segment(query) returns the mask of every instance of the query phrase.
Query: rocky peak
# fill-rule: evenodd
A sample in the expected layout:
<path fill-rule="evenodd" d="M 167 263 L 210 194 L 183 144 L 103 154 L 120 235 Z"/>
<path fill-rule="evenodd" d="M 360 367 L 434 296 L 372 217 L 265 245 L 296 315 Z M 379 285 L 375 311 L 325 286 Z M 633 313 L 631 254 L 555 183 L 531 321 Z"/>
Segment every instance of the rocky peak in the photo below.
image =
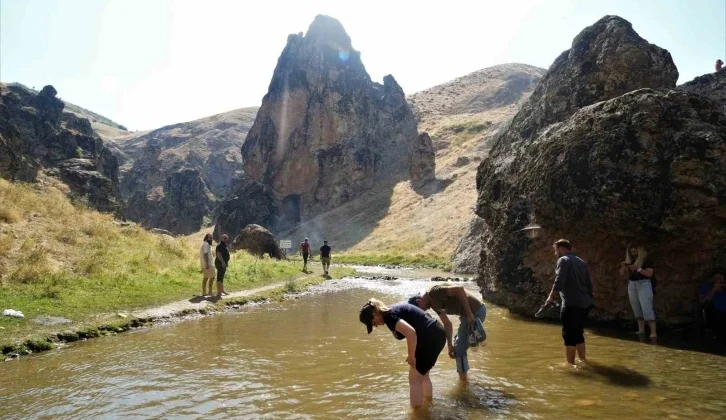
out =
<path fill-rule="evenodd" d="M 59 123 L 65 104 L 61 100 L 56 97 L 57 93 L 56 89 L 52 85 L 47 85 L 36 95 L 35 106 L 38 111 L 38 115 L 43 119 L 50 121 L 52 123 Z"/>
<path fill-rule="evenodd" d="M 516 142 L 536 138 L 539 130 L 568 117 L 582 107 L 613 98 L 640 88 L 673 88 L 679 75 L 669 51 L 649 43 L 635 32 L 629 22 L 617 16 L 605 16 L 590 27 L 586 28 L 574 38 L 571 48 L 558 56 L 519 113 L 515 116 L 508 134 L 500 143 L 500 147 Z"/>
<path fill-rule="evenodd" d="M 342 25 L 333 18 L 318 15 L 305 36 L 291 35 L 280 57 L 267 93 L 242 149 L 245 173 L 250 183 L 262 183 L 265 187 L 239 186 L 241 192 L 270 192 L 270 197 L 251 197 L 235 193 L 228 206 L 243 200 L 260 202 L 260 206 L 267 208 L 270 201 L 274 203 L 273 219 L 277 221 L 273 229 L 291 226 L 350 200 L 376 185 L 408 177 L 409 147 L 417 137 L 416 123 L 402 89 L 391 75 L 384 78 L 383 85 L 372 82 Z M 261 219 L 243 220 L 236 216 L 235 222 L 224 230 L 238 230 L 249 223 L 262 223 L 270 219 L 268 214 Z M 220 210 L 219 224 L 231 223 L 224 215 L 242 214 L 229 208 Z"/>

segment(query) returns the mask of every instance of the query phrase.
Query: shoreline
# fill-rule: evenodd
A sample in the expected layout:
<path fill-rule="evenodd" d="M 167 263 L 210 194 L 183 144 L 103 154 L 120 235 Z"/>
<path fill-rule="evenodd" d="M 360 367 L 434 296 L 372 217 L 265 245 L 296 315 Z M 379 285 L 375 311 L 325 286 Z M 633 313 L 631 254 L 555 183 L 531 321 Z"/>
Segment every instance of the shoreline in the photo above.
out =
<path fill-rule="evenodd" d="M 232 292 L 220 299 L 195 295 L 190 299 L 173 302 L 163 305 L 129 311 L 120 311 L 114 314 L 101 314 L 100 317 L 115 317 L 115 319 L 98 322 L 90 321 L 86 323 L 41 337 L 0 344 L 0 362 L 12 361 L 21 357 L 56 349 L 66 344 L 125 332 L 158 324 L 183 321 L 192 317 L 207 316 L 239 309 L 251 303 L 272 303 L 294 298 L 304 293 L 310 288 L 328 281 L 345 277 L 355 273 L 352 269 L 344 269 L 332 276 L 311 272 L 294 279 Z"/>

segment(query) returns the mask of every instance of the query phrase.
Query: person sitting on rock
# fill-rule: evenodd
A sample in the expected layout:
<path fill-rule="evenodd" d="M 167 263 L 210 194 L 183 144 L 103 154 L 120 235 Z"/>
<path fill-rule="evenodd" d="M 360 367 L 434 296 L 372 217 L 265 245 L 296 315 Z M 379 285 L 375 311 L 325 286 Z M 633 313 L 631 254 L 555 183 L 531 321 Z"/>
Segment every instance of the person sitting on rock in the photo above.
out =
<path fill-rule="evenodd" d="M 360 309 L 359 320 L 366 325 L 368 335 L 372 332 L 373 326 L 377 327 L 385 324 L 398 340 L 406 339 L 408 354 L 406 361 L 410 365 L 408 378 L 410 389 L 410 402 L 412 409 L 420 408 L 425 400 L 431 400 L 433 393 L 432 385 L 429 373 L 436 363 L 439 355 L 446 343 L 446 334 L 444 328 L 441 324 L 418 307 L 405 303 L 401 303 L 388 307 L 380 300 L 372 298 Z"/>
<path fill-rule="evenodd" d="M 326 240 L 323 245 L 320 249 L 320 258 L 323 268 L 325 275 L 328 275 L 330 265 L 331 261 L 331 248 L 328 244 L 328 241 Z"/>
<path fill-rule="evenodd" d="M 625 261 L 621 263 L 621 275 L 627 275 L 629 279 L 628 286 L 628 292 L 629 300 L 638 324 L 638 334 L 645 334 L 645 322 L 647 322 L 650 328 L 650 338 L 656 338 L 656 326 L 655 315 L 653 307 L 653 286 L 652 279 L 654 275 L 654 270 L 653 265 L 647 258 L 647 253 L 644 247 L 640 246 L 629 246 L 626 249 L 626 256 Z"/>
<path fill-rule="evenodd" d="M 308 257 L 309 259 L 311 252 L 311 245 L 309 242 L 308 238 L 306 237 L 302 243 L 301 243 L 299 248 L 300 252 L 301 257 L 302 255 L 304 265 L 303 268 L 303 272 L 307 272 Z"/>
<path fill-rule="evenodd" d="M 726 288 L 724 285 L 724 274 L 722 270 L 715 270 L 712 275 L 711 282 L 705 282 L 701 284 L 698 291 L 702 314 L 707 328 L 711 329 L 722 340 L 726 340 Z"/>
<path fill-rule="evenodd" d="M 423 295 L 410 297 L 408 303 L 417 306 L 423 310 L 433 309 L 442 321 L 445 329 L 449 357 L 456 360 L 456 369 L 461 381 L 467 381 L 469 368 L 467 351 L 470 346 L 475 344 L 469 342 L 469 332 L 477 331 L 480 337 L 477 342 L 486 340 L 486 333 L 482 324 L 486 317 L 486 307 L 481 299 L 461 286 L 448 283 L 441 283 L 429 287 Z M 453 337 L 453 326 L 448 316 L 458 316 L 460 323 L 456 337 Z"/>
<path fill-rule="evenodd" d="M 717 72 L 721 71 L 724 63 L 723 62 L 721 59 L 718 59 L 716 62 L 715 67 L 715 71 Z"/>
<path fill-rule="evenodd" d="M 223 234 L 220 242 L 215 249 L 216 258 L 215 261 L 215 267 L 217 271 L 217 298 L 221 298 L 222 296 L 227 294 L 224 290 L 224 279 L 230 258 L 230 253 L 227 244 L 229 235 Z"/>

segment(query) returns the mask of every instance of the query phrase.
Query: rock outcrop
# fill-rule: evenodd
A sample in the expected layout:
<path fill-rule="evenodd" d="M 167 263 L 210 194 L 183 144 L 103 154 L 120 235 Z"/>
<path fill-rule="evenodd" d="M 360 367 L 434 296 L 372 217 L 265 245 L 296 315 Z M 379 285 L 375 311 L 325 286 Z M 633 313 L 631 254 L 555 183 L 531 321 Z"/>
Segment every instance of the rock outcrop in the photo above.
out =
<path fill-rule="evenodd" d="M 415 183 L 421 183 L 435 178 L 435 151 L 430 136 L 426 133 L 421 133 L 417 138 L 417 140 L 411 143 L 409 170 L 411 180 Z"/>
<path fill-rule="evenodd" d="M 260 225 L 252 224 L 246 226 L 234 239 L 230 247 L 232 251 L 245 250 L 253 255 L 262 258 L 266 253 L 271 258 L 282 259 L 284 255 L 271 232 Z"/>
<path fill-rule="evenodd" d="M 625 19 L 608 15 L 576 37 L 570 50 L 559 56 L 527 102 L 495 144 L 489 157 L 480 165 L 477 176 L 478 199 L 476 213 L 483 218 L 482 247 L 478 281 L 485 297 L 521 313 L 533 314 L 545 298 L 552 284 L 555 259 L 550 244 L 564 236 L 573 242 L 576 252 L 589 263 L 595 290 L 595 318 L 603 320 L 631 319 L 626 282 L 617 272 L 627 243 L 643 243 L 651 252 L 659 282 L 655 306 L 660 319 L 678 323 L 694 313 L 696 286 L 706 272 L 722 257 L 726 238 L 726 176 L 721 169 L 726 163 L 726 116 L 707 87 L 697 94 L 674 86 L 678 74 L 669 53 L 640 38 Z M 534 222 L 542 228 L 529 230 L 523 229 Z"/>
<path fill-rule="evenodd" d="M 318 15 L 305 34 L 290 35 L 279 59 L 270 84 L 254 123 L 242 148 L 245 173 L 249 183 L 261 183 L 263 187 L 251 188 L 266 196 L 246 195 L 239 191 L 232 194 L 252 206 L 258 206 L 257 201 L 273 203 L 275 219 L 273 225 L 265 225 L 275 231 L 288 228 L 317 214 L 336 207 L 383 183 L 390 183 L 408 177 L 409 147 L 418 135 L 413 114 L 400 87 L 392 76 L 385 76 L 382 85 L 372 82 L 342 25 L 334 18 Z M 235 213 L 234 202 L 224 202 L 219 214 L 217 230 L 234 231 L 253 221 L 237 219 L 234 223 L 223 215 Z M 240 187 L 249 192 L 248 183 Z"/>
<path fill-rule="evenodd" d="M 0 88 L 2 101 L 0 105 L 0 176 L 15 180 L 34 181 L 41 169 L 59 178 L 69 186 L 74 197 L 85 201 L 92 207 L 105 212 L 117 212 L 120 207 L 120 197 L 118 191 L 118 164 L 115 157 L 94 132 L 88 120 L 63 111 L 64 103 L 56 97 L 57 91 L 51 86 L 46 86 L 37 94 L 21 86 L 1 84 Z"/>
<path fill-rule="evenodd" d="M 148 227 L 162 228 L 178 234 L 194 233 L 211 221 L 213 210 L 218 201 L 225 197 L 235 179 L 240 178 L 244 174 L 240 148 L 256 114 L 257 108 L 244 108 L 194 121 L 167 126 L 139 136 L 115 141 L 119 150 L 128 161 L 121 167 L 121 192 L 126 201 L 123 212 L 127 217 Z"/>

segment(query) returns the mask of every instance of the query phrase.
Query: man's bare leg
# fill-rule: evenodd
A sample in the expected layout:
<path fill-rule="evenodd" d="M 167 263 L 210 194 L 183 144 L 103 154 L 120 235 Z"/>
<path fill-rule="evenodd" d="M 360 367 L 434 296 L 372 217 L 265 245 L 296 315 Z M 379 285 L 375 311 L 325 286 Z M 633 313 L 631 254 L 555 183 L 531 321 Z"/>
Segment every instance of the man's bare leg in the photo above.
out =
<path fill-rule="evenodd" d="M 574 365 L 575 364 L 576 346 L 565 346 L 566 358 L 568 363 L 572 365 Z"/>
<path fill-rule="evenodd" d="M 202 283 L 202 292 L 201 296 L 205 296 L 207 282 L 207 278 L 203 278 Z"/>
<path fill-rule="evenodd" d="M 586 362 L 586 348 L 585 343 L 581 343 L 576 345 L 576 349 L 577 355 L 580 360 L 584 362 Z M 573 358 L 573 363 L 574 361 L 574 356 Z"/>

